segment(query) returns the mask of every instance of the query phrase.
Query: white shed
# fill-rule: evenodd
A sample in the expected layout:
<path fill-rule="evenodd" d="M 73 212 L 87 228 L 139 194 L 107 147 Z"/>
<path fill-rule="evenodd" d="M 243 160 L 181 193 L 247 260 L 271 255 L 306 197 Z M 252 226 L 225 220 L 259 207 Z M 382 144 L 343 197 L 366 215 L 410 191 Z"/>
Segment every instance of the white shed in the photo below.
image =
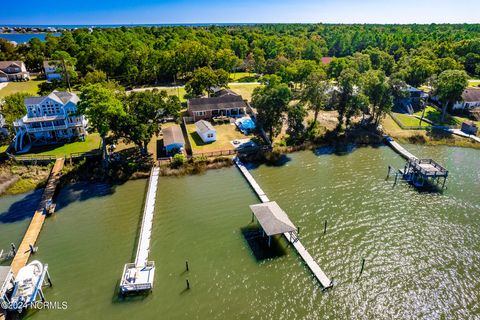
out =
<path fill-rule="evenodd" d="M 196 131 L 201 138 L 205 143 L 212 142 L 216 141 L 216 130 L 215 130 L 210 122 L 204 120 L 200 120 L 195 123 L 196 129 Z"/>

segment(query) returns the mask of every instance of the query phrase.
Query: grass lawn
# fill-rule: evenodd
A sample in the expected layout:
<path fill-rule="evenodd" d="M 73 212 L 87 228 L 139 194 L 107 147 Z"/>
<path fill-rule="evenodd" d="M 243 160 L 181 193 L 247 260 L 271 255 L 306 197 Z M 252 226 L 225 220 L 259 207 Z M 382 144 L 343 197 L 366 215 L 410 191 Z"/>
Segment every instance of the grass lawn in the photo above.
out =
<path fill-rule="evenodd" d="M 257 84 L 246 84 L 248 83 L 242 84 L 231 84 L 233 83 L 229 84 L 230 90 L 238 94 L 239 94 L 245 99 L 250 102 L 252 96 L 253 90 L 257 87 L 261 85 Z"/>
<path fill-rule="evenodd" d="M 185 102 L 186 101 L 185 97 L 186 91 L 185 92 L 185 87 L 174 88 L 162 87 L 163 88 L 159 88 L 159 90 L 163 90 L 167 91 L 167 94 L 170 95 L 174 95 L 178 96 L 181 102 Z"/>
<path fill-rule="evenodd" d="M 477 80 L 473 81 L 469 81 L 468 84 L 469 87 L 480 87 L 480 80 Z"/>
<path fill-rule="evenodd" d="M 441 111 L 431 106 L 427 106 L 425 112 L 425 118 L 434 122 L 435 123 L 440 123 L 441 115 Z M 446 121 L 443 123 L 446 125 L 455 126 L 459 126 L 461 125 L 463 121 L 469 120 L 469 119 L 457 116 L 452 116 L 447 114 L 446 117 Z M 422 115 L 422 111 L 418 112 L 414 114 L 420 116 Z M 480 125 L 480 122 L 476 121 L 477 125 Z"/>
<path fill-rule="evenodd" d="M 256 74 L 255 73 L 245 72 L 238 72 L 230 74 L 230 80 L 234 82 L 254 82 L 259 81 L 255 78 Z"/>
<path fill-rule="evenodd" d="M 210 152 L 226 150 L 233 150 L 234 146 L 229 142 L 237 139 L 242 139 L 253 138 L 253 135 L 246 136 L 239 131 L 234 124 L 227 124 L 213 125 L 217 132 L 217 141 L 210 143 L 204 143 L 201 138 L 196 132 L 196 128 L 194 124 L 187 124 L 187 130 L 192 147 L 194 153 Z"/>
<path fill-rule="evenodd" d="M 79 141 L 62 145 L 57 145 L 47 146 L 39 148 L 33 148 L 25 155 L 49 155 L 62 156 L 66 155 L 68 156 L 72 153 L 82 153 L 92 151 L 98 149 L 100 146 L 100 137 L 98 133 L 94 133 L 87 135 L 85 141 Z"/>
<path fill-rule="evenodd" d="M 0 90 L 0 98 L 16 93 L 20 92 L 24 92 L 33 95 L 37 95 L 39 85 L 44 82 L 46 81 L 44 80 L 29 80 L 31 81 L 19 82 L 8 82 L 8 84 Z"/>
<path fill-rule="evenodd" d="M 419 126 L 426 127 L 431 126 L 429 123 L 422 121 L 421 124 L 419 119 L 409 115 L 400 113 L 393 113 L 396 118 L 401 122 L 403 126 L 414 127 Z"/>

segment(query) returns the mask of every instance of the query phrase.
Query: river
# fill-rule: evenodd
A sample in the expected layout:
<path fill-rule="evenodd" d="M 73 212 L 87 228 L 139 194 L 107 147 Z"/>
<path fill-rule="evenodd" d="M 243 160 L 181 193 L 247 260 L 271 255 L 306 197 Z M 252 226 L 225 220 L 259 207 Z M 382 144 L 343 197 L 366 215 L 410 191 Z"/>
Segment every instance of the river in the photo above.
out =
<path fill-rule="evenodd" d="M 404 319 L 435 318 L 462 319 L 480 317 L 480 199 L 480 151 L 472 149 L 407 145 L 407 149 L 418 156 L 433 158 L 451 170 L 444 193 L 421 192 L 402 182 L 393 187 L 393 180 L 385 180 L 388 164 L 400 168 L 405 161 L 387 147 L 354 149 L 345 154 L 337 155 L 327 148 L 289 154 L 283 166 L 261 166 L 250 170 L 271 200 L 277 201 L 299 228 L 302 242 L 329 277 L 334 279 L 335 286 L 325 293 L 293 249 L 281 237 L 274 242 L 274 257 L 264 258 L 255 247 L 261 239 L 252 239 L 249 228 L 251 215 L 248 205 L 259 202 L 236 168 L 213 170 L 198 176 L 160 178 L 150 258 L 157 264 L 153 293 L 142 297 L 122 299 L 117 296 L 117 287 L 124 263 L 133 261 L 146 184 L 145 180 L 131 181 L 119 186 L 100 185 L 75 185 L 60 190 L 57 213 L 47 220 L 38 243 L 39 251 L 34 257 L 49 265 L 54 287 L 44 289 L 49 301 L 67 301 L 68 309 L 30 311 L 31 319 L 303 319 Z M 11 241 L 18 243 L 28 223 L 19 212 L 38 199 L 38 193 L 0 198 L 0 248 L 7 248 Z M 366 259 L 364 273 L 359 276 L 362 258 Z M 190 281 L 191 289 L 185 290 L 185 279 Z M 190 271 L 185 271 L 185 260 L 189 261 Z M 325 219 L 328 231 L 323 235 Z"/>

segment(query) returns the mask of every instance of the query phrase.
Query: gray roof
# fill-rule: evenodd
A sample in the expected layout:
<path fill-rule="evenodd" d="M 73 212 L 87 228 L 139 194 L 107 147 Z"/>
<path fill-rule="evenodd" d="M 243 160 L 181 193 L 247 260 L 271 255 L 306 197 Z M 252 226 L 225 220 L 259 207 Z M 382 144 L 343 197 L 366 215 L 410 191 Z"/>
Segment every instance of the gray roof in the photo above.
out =
<path fill-rule="evenodd" d="M 465 102 L 476 102 L 480 101 L 480 88 L 469 88 L 465 89 L 462 95 L 462 97 Z"/>
<path fill-rule="evenodd" d="M 164 146 L 167 146 L 173 144 L 183 144 L 184 146 L 185 142 L 184 137 L 181 129 L 180 126 L 176 125 L 163 129 L 162 130 L 163 136 Z"/>
<path fill-rule="evenodd" d="M 13 64 L 17 66 L 17 67 L 21 67 L 21 66 L 23 63 L 23 61 L 0 61 L 0 69 L 4 69 L 7 68 Z"/>
<path fill-rule="evenodd" d="M 193 98 L 188 100 L 188 109 L 192 111 L 200 111 L 219 110 L 236 108 L 240 109 L 248 107 L 247 106 L 241 95 L 225 94 L 218 97 L 198 98 Z"/>
<path fill-rule="evenodd" d="M 196 122 L 195 125 L 197 129 L 197 131 L 199 131 L 202 133 L 209 131 L 215 131 L 215 130 L 211 123 L 207 121 L 203 120 L 200 120 Z"/>
<path fill-rule="evenodd" d="M 287 215 L 279 206 L 274 200 L 272 202 L 250 205 L 250 208 L 259 222 L 262 228 L 268 236 L 270 236 L 278 234 L 282 234 L 286 232 L 292 232 L 298 230 L 295 226 L 290 220 Z"/>
<path fill-rule="evenodd" d="M 48 98 L 49 98 L 58 102 L 64 105 L 66 104 L 70 101 L 76 104 L 79 100 L 78 96 L 76 94 L 68 92 L 63 92 L 54 90 L 53 92 L 48 95 Z M 33 105 L 41 103 L 47 96 L 41 96 L 39 97 L 26 97 L 24 100 L 25 105 Z"/>

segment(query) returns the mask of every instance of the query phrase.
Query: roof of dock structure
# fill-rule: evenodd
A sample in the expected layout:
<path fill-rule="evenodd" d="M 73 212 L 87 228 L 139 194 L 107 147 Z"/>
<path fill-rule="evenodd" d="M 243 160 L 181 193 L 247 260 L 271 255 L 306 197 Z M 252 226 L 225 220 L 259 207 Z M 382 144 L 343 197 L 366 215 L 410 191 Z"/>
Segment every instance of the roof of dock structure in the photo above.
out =
<path fill-rule="evenodd" d="M 257 219 L 265 233 L 269 236 L 291 232 L 298 230 L 290 220 L 287 215 L 279 206 L 274 200 L 270 202 L 262 203 L 260 204 L 250 205 L 251 210 Z"/>
<path fill-rule="evenodd" d="M 415 169 L 416 171 L 425 176 L 444 176 L 448 175 L 448 170 L 433 160 L 431 159 L 412 159 L 409 161 L 409 165 Z"/>

